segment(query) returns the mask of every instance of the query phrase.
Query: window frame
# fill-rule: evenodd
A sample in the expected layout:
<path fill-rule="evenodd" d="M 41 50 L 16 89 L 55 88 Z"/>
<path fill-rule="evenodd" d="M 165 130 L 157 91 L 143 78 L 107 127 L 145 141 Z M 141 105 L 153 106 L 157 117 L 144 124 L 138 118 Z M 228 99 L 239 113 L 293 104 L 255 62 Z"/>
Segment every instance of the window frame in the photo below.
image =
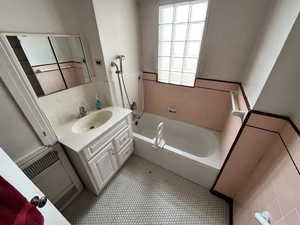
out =
<path fill-rule="evenodd" d="M 210 7 L 211 1 L 209 0 L 182 0 L 176 1 L 168 1 L 161 3 L 157 4 L 156 15 L 157 24 L 156 22 L 157 29 L 156 27 L 157 34 L 156 37 L 156 65 L 157 77 L 156 81 L 159 83 L 185 87 L 195 87 L 196 80 L 199 75 L 203 74 L 203 61 L 205 49 L 206 45 L 205 45 L 207 37 L 207 30 Z M 204 23 L 202 39 L 200 41 L 200 45 L 199 49 L 197 65 L 195 74 L 194 83 L 192 86 L 167 82 L 159 81 L 159 67 L 158 69 L 159 63 L 159 51 L 159 43 L 160 45 L 159 36 L 159 30 L 161 23 L 160 25 L 159 18 L 159 13 L 160 7 L 170 5 L 183 4 L 188 3 L 195 4 L 198 2 L 207 2 L 207 7 L 206 16 L 204 21 L 202 21 Z M 196 23 L 201 21 L 191 22 L 190 21 L 181 23 L 188 23 L 189 28 L 190 24 Z M 175 24 L 181 24 L 179 23 L 174 23 L 174 21 L 173 20 L 171 24 L 172 26 Z M 187 41 L 187 37 L 183 42 L 185 42 L 185 46 Z M 186 57 L 179 57 L 183 59 Z M 169 42 L 172 42 L 173 38 L 172 36 L 172 40 Z M 171 72 L 170 69 L 169 72 Z M 173 15 L 175 14 L 174 12 Z M 171 61 L 170 64 L 171 66 Z"/>

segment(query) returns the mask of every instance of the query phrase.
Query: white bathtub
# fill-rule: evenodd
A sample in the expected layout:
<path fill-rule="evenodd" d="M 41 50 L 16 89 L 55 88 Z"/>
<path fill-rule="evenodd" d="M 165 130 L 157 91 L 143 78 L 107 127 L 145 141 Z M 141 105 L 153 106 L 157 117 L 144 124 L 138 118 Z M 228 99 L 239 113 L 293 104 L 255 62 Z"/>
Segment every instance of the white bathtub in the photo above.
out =
<path fill-rule="evenodd" d="M 136 154 L 166 169 L 170 170 L 179 175 L 208 188 L 211 187 L 220 169 L 220 150 L 219 145 L 220 133 L 209 129 L 203 128 L 182 122 L 162 117 L 148 113 L 144 113 L 137 126 L 134 124 L 135 155 Z M 153 148 L 155 134 L 157 125 L 160 121 L 164 122 L 164 137 L 166 141 L 166 144 L 162 150 Z"/>

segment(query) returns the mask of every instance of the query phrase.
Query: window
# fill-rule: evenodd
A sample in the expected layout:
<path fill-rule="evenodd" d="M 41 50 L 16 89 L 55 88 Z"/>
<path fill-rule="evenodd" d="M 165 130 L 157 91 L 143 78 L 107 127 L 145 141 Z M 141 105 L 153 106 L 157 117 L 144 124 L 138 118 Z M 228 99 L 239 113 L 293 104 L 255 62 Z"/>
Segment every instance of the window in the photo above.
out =
<path fill-rule="evenodd" d="M 208 1 L 206 0 L 192 1 L 188 2 L 164 5 L 159 7 L 159 26 L 158 59 L 158 81 L 166 83 L 188 86 L 194 86 L 194 84 L 196 73 L 203 32 L 205 24 Z"/>

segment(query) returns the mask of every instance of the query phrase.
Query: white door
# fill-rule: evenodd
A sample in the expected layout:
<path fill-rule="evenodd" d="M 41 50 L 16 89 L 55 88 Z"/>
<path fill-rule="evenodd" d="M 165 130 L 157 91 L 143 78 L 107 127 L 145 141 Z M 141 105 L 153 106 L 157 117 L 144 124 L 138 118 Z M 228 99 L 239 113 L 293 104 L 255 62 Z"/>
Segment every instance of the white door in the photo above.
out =
<path fill-rule="evenodd" d="M 112 143 L 110 143 L 102 149 L 89 163 L 90 166 L 93 174 L 99 187 L 99 189 L 101 189 L 113 175 L 114 173 L 117 169 L 117 164 L 114 147 Z"/>
<path fill-rule="evenodd" d="M 22 171 L 8 156 L 0 147 L 0 175 L 13 186 L 29 201 L 35 196 L 41 197 L 45 195 L 31 182 L 31 181 Z M 44 225 L 71 225 L 65 218 L 55 207 L 52 203 L 48 200 L 46 204 L 43 208 L 38 208 L 44 217 Z"/>

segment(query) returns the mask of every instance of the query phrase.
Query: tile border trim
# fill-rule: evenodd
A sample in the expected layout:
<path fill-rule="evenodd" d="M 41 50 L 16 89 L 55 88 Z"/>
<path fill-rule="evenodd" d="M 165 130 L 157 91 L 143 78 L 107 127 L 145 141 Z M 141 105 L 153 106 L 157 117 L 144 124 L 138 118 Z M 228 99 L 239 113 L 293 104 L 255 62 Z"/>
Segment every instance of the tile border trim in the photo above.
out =
<path fill-rule="evenodd" d="M 154 72 L 144 71 L 141 73 L 146 74 L 152 74 L 156 76 L 155 80 L 145 79 L 143 77 L 143 80 L 150 81 L 163 84 L 175 86 L 193 88 L 200 88 L 204 89 L 217 91 L 228 92 L 229 94 L 229 91 L 220 89 L 209 88 L 201 87 L 195 85 L 197 79 L 198 80 L 203 80 L 216 82 L 225 83 L 235 84 L 238 85 L 241 91 L 245 102 L 247 107 L 248 111 L 252 109 L 251 108 L 247 97 L 244 90 L 243 86 L 241 82 L 230 81 L 214 79 L 204 78 L 196 77 L 194 84 L 194 86 L 189 86 L 181 85 L 166 83 L 158 81 L 158 73 Z"/>

